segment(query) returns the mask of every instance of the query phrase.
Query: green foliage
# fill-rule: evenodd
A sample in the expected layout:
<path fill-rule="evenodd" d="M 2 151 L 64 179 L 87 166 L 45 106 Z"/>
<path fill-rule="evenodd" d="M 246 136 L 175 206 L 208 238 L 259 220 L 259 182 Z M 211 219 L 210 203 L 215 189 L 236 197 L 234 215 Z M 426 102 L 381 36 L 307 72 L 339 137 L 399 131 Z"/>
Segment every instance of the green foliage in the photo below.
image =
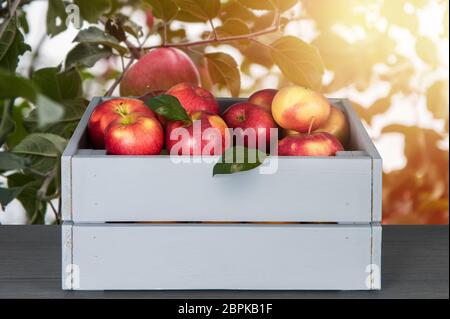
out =
<path fill-rule="evenodd" d="M 239 96 L 240 88 L 240 73 L 236 61 L 229 55 L 225 53 L 216 52 L 218 53 L 209 53 L 205 55 L 207 62 L 209 73 L 213 81 L 218 84 L 226 86 L 230 91 L 232 96 L 235 97 Z"/>
<path fill-rule="evenodd" d="M 148 99 L 145 103 L 148 107 L 158 114 L 169 120 L 174 121 L 182 121 L 187 123 L 191 121 L 191 120 L 186 111 L 181 105 L 177 98 L 173 96 L 169 95 L 161 95 Z"/>
<path fill-rule="evenodd" d="M 267 156 L 267 154 L 263 152 L 256 149 L 249 149 L 245 147 L 239 146 L 235 146 L 226 150 L 219 161 L 215 165 L 213 169 L 213 176 L 220 175 L 224 175 L 237 173 L 251 170 L 256 168 L 260 166 L 264 161 Z"/>

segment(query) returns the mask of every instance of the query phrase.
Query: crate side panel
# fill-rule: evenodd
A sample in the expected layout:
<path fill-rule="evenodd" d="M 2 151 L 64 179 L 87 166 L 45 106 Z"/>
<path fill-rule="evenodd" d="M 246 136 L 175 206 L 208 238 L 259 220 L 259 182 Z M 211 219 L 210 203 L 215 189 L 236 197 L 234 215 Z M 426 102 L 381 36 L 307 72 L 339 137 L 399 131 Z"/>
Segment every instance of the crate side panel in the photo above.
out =
<path fill-rule="evenodd" d="M 287 225 L 118 225 L 74 225 L 74 262 L 79 270 L 79 290 L 148 289 L 280 289 L 369 290 L 366 270 L 371 260 L 370 248 L 371 234 L 371 226 Z"/>
<path fill-rule="evenodd" d="M 79 222 L 123 221 L 249 221 L 344 222 L 371 222 L 371 158 L 273 158 L 274 164 L 279 166 L 275 174 L 263 175 L 257 170 L 231 175 L 212 176 L 213 163 L 172 163 L 168 157 L 93 157 L 75 156 L 72 160 L 72 202 L 73 220 Z"/>

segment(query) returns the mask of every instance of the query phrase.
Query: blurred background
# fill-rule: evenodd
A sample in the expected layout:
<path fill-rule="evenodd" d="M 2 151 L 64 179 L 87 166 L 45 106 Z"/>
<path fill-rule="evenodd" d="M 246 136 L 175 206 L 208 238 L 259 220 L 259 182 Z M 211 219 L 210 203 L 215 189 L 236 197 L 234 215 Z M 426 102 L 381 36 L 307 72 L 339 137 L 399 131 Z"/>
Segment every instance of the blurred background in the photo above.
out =
<path fill-rule="evenodd" d="M 285 34 L 294 35 L 317 47 L 326 66 L 326 72 L 323 78 L 323 92 L 329 97 L 347 98 L 352 101 L 384 160 L 383 211 L 385 224 L 448 224 L 448 158 L 449 142 L 448 135 L 449 113 L 448 87 L 449 75 L 449 1 L 431 0 L 303 0 L 284 13 Z M 67 53 L 74 45 L 73 40 L 79 31 L 72 26 L 52 38 L 46 34 L 46 18 L 48 1 L 33 0 L 25 7 L 30 31 L 25 34 L 25 42 L 33 48 L 21 58 L 17 71 L 26 76 L 31 69 L 54 66 L 63 62 Z M 238 62 L 241 72 L 241 96 L 247 96 L 258 89 L 282 87 L 290 83 L 281 73 L 277 66 L 265 61 L 260 50 L 254 49 L 244 55 L 233 46 L 221 44 L 204 50 L 228 52 Z M 112 56 L 83 71 L 84 94 L 87 99 L 104 94 L 121 71 L 121 60 Z M 188 40 L 199 39 L 209 25 L 202 23 L 176 22 L 171 24 L 172 41 L 181 30 Z M 29 222 L 21 203 L 14 199 L 0 215 L 0 224 L 20 224 Z M 145 11 L 130 9 L 123 12 L 148 33 Z M 156 33 L 148 37 L 148 45 L 159 44 L 162 38 Z M 211 90 L 218 96 L 229 96 L 228 90 L 212 86 Z M 54 222 L 54 214 L 48 213 L 45 219 L 46 224 Z M 238 5 L 231 0 L 223 1 L 227 6 Z M 222 20 L 218 17 L 213 23 L 220 25 Z M 263 11 L 254 10 L 254 14 L 264 15 Z M 204 82 L 204 87 L 211 84 Z"/>

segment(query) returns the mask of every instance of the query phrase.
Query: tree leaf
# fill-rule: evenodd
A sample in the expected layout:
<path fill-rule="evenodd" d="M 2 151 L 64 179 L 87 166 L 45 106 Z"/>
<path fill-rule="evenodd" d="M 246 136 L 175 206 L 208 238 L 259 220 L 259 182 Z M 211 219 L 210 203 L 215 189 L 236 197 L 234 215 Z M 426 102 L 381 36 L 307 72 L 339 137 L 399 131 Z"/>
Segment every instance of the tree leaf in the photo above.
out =
<path fill-rule="evenodd" d="M 57 102 L 61 102 L 78 98 L 82 96 L 82 80 L 79 72 L 75 69 L 70 69 L 60 72 L 60 68 L 44 68 L 34 72 L 32 78 L 34 84 L 39 88 L 40 92 Z"/>
<path fill-rule="evenodd" d="M 128 49 L 120 45 L 116 38 L 112 36 L 107 34 L 97 27 L 92 26 L 87 29 L 80 31 L 74 40 L 74 42 L 95 44 L 107 46 L 116 50 L 122 55 L 126 54 L 128 51 Z"/>
<path fill-rule="evenodd" d="M 219 14 L 220 8 L 220 0 L 175 0 L 177 5 L 180 9 L 180 12 L 184 12 L 196 18 L 200 21 L 206 21 L 210 20 L 214 18 Z"/>
<path fill-rule="evenodd" d="M 1 153 L 0 151 L 0 171 L 17 170 L 27 168 L 30 163 L 27 159 L 10 152 L 6 152 L 2 151 Z"/>
<path fill-rule="evenodd" d="M 173 96 L 169 95 L 160 95 L 149 99 L 144 103 L 151 109 L 158 114 L 164 117 L 169 120 L 174 121 L 179 121 L 190 122 L 191 120 L 185 109 L 182 106 L 177 98 Z"/>
<path fill-rule="evenodd" d="M 19 62 L 19 57 L 23 55 L 27 51 L 31 50 L 30 46 L 24 42 L 24 38 L 22 34 L 19 29 L 17 29 L 14 36 L 13 40 L 9 47 L 0 60 L 0 68 L 7 70 L 11 73 L 15 72 Z"/>
<path fill-rule="evenodd" d="M 97 61 L 98 61 L 104 58 L 107 58 L 112 55 L 111 47 L 103 47 L 99 45 L 90 43 L 79 43 L 67 54 L 65 62 L 65 68 L 67 69 L 79 66 L 91 67 L 95 65 Z"/>
<path fill-rule="evenodd" d="M 63 0 L 48 0 L 48 7 L 46 21 L 47 31 L 47 35 L 54 36 L 66 30 L 67 29 L 66 22 L 67 15 L 65 7 Z"/>
<path fill-rule="evenodd" d="M 143 0 L 152 7 L 152 12 L 154 16 L 162 20 L 166 23 L 171 21 L 177 15 L 179 10 L 177 4 L 172 0 Z"/>
<path fill-rule="evenodd" d="M 31 106 L 29 102 L 24 100 L 23 102 L 19 104 L 14 106 L 12 112 L 12 120 L 14 121 L 15 127 L 13 131 L 8 136 L 6 142 L 8 149 L 11 149 L 27 136 L 29 133 L 24 126 L 24 118 L 28 113 L 31 109 Z"/>
<path fill-rule="evenodd" d="M 0 129 L 0 146 L 2 146 L 5 142 L 9 135 L 13 132 L 15 127 L 15 123 L 11 115 L 12 114 L 13 102 L 6 100 L 2 101 L 0 101 L 0 105 L 2 108 L 1 112 Z"/>
<path fill-rule="evenodd" d="M 60 104 L 55 102 L 46 96 L 41 94 L 39 94 L 37 98 L 36 104 L 36 108 L 38 116 L 38 124 L 40 128 L 51 123 L 55 123 L 61 119 L 64 113 L 64 109 Z"/>
<path fill-rule="evenodd" d="M 22 187 L 18 187 L 6 188 L 0 187 L 0 203 L 3 209 L 4 210 L 7 205 L 18 196 L 23 189 Z"/>
<path fill-rule="evenodd" d="M 110 0 L 74 0 L 74 3 L 79 6 L 82 18 L 92 23 L 97 23 L 100 17 L 106 12 L 110 10 L 112 5 Z"/>
<path fill-rule="evenodd" d="M 207 60 L 207 64 L 210 75 L 214 83 L 225 85 L 229 90 L 233 97 L 238 97 L 240 92 L 241 82 L 240 77 L 240 73 L 236 62 L 233 57 L 225 53 L 217 52 L 219 53 L 209 53 L 204 55 Z"/>
<path fill-rule="evenodd" d="M 309 44 L 293 36 L 286 36 L 277 40 L 271 44 L 272 52 L 272 56 L 276 65 L 278 66 L 286 77 L 295 84 L 319 91 L 322 85 L 322 78 L 325 70 L 323 62 L 317 49 Z"/>
<path fill-rule="evenodd" d="M 235 18 L 231 18 L 231 19 L 226 20 L 222 25 L 216 28 L 216 31 L 219 37 L 239 36 L 248 34 L 250 33 L 250 29 L 249 27 L 243 20 Z M 247 45 L 249 42 L 249 40 L 243 40 L 238 42 L 242 45 Z"/>
<path fill-rule="evenodd" d="M 225 150 L 225 151 L 218 163 L 216 163 L 213 169 L 213 176 L 217 175 L 228 174 L 232 174 L 240 172 L 248 171 L 259 167 L 267 156 L 267 154 L 259 150 L 255 149 L 250 149 L 240 146 L 235 146 Z"/>
<path fill-rule="evenodd" d="M 45 214 L 47 206 L 46 202 L 38 199 L 37 193 L 42 183 L 42 180 L 33 178 L 33 176 L 20 173 L 16 173 L 8 176 L 8 186 L 11 188 L 22 188 L 21 192 L 17 196 L 17 200 L 19 200 L 26 212 L 28 217 L 32 224 L 43 224 L 44 222 Z"/>
<path fill-rule="evenodd" d="M 240 3 L 249 8 L 257 10 L 273 10 L 277 8 L 282 12 L 283 12 L 289 9 L 295 5 L 300 1 L 296 0 L 238 0 Z"/>
<path fill-rule="evenodd" d="M 61 155 L 64 150 L 67 141 L 63 138 L 59 136 L 53 134 L 41 133 L 33 133 L 26 137 L 22 142 L 12 149 L 13 152 L 17 154 L 32 155 L 42 156 L 47 157 L 57 157 Z"/>
<path fill-rule="evenodd" d="M 7 51 L 14 40 L 16 32 L 17 32 L 16 19 L 13 17 L 9 22 L 4 31 L 0 39 L 0 60 L 2 60 Z"/>
<path fill-rule="evenodd" d="M 36 101 L 37 96 L 37 92 L 33 82 L 29 80 L 14 74 L 9 73 L 4 70 L 0 69 L 0 99 L 10 99 L 18 97 L 21 97 L 31 101 Z"/>

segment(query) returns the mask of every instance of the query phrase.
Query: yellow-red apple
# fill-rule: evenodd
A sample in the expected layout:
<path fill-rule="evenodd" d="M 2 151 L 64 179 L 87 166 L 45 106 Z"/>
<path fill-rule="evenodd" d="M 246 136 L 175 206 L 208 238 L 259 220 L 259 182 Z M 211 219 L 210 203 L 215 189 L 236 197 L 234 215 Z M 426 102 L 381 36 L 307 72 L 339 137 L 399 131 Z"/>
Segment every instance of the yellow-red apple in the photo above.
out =
<path fill-rule="evenodd" d="M 133 65 L 125 73 L 120 85 L 120 92 L 121 96 L 141 96 L 151 91 L 166 90 L 179 83 L 183 82 L 187 82 L 198 86 L 200 79 L 197 68 L 187 54 L 182 51 L 175 48 L 164 47 L 155 49 L 143 56 Z"/>
<path fill-rule="evenodd" d="M 94 148 L 105 148 L 105 143 L 104 138 L 105 130 L 110 123 L 132 113 L 139 113 L 148 117 L 155 117 L 155 113 L 142 102 L 141 100 L 128 98 L 114 98 L 103 102 L 96 107 L 91 115 L 88 124 L 88 130 L 91 143 Z"/>
<path fill-rule="evenodd" d="M 105 132 L 105 144 L 107 153 L 113 155 L 159 155 L 162 149 L 164 141 L 164 131 L 158 120 L 154 117 L 150 117 L 144 116 L 140 113 L 132 113 L 122 117 L 119 119 L 112 122 L 107 128 Z"/>
<path fill-rule="evenodd" d="M 264 89 L 254 93 L 249 97 L 248 102 L 251 103 L 258 105 L 263 108 L 270 112 L 271 112 L 271 107 L 273 100 L 275 96 L 278 92 L 278 90 L 274 89 Z"/>
<path fill-rule="evenodd" d="M 303 133 L 307 132 L 310 130 L 314 131 L 326 123 L 330 115 L 331 109 L 329 102 L 325 97 L 318 93 L 302 87 L 292 86 L 280 90 L 275 96 L 272 105 L 272 114 L 278 125 L 285 129 L 297 131 Z"/>
<path fill-rule="evenodd" d="M 321 127 L 314 132 L 326 132 L 331 134 L 337 137 L 343 145 L 347 145 L 349 138 L 349 125 L 346 117 L 344 113 L 338 108 L 332 105 L 331 110 L 330 116 L 326 123 Z"/>
<path fill-rule="evenodd" d="M 281 156 L 335 156 L 337 152 L 345 150 L 344 148 L 338 139 L 334 136 L 325 132 L 319 132 L 321 133 L 301 134 L 288 136 L 279 141 L 278 148 L 278 154 Z"/>
<path fill-rule="evenodd" d="M 176 97 L 184 109 L 189 113 L 191 113 L 199 111 L 203 111 L 214 114 L 218 114 L 220 110 L 219 105 L 215 97 L 208 91 L 202 88 L 197 86 L 190 83 L 184 82 L 185 83 L 180 83 L 174 86 L 167 91 L 167 94 Z"/>
<path fill-rule="evenodd" d="M 230 135 L 226 124 L 220 116 L 213 114 L 199 111 L 190 114 L 191 122 L 187 123 L 180 121 L 169 122 L 166 127 L 166 145 L 167 149 L 171 155 L 221 155 L 225 149 L 229 146 Z"/>
<path fill-rule="evenodd" d="M 262 150 L 260 151 L 265 151 L 270 147 L 271 129 L 276 129 L 277 126 L 270 113 L 262 107 L 248 102 L 243 102 L 241 103 L 237 103 L 229 107 L 223 114 L 223 118 L 228 126 L 229 127 L 235 129 L 242 129 L 240 130 L 234 130 L 234 135 L 236 138 L 236 142 L 238 145 L 242 145 L 249 148 L 257 148 Z"/>

